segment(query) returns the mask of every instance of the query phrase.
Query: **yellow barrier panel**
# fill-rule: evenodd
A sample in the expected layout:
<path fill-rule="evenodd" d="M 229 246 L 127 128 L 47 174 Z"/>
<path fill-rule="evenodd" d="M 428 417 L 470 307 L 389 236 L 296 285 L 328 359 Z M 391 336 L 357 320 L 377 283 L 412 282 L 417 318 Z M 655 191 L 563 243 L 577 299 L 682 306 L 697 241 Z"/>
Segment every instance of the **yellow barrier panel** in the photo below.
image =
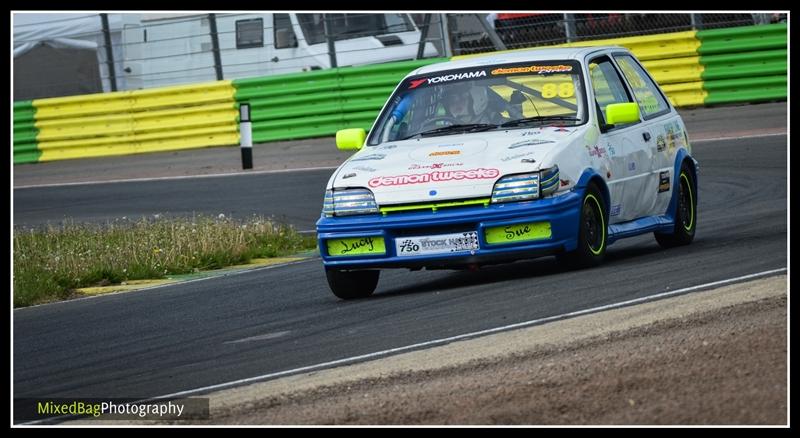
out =
<path fill-rule="evenodd" d="M 590 47 L 607 45 L 627 47 L 640 60 L 663 89 L 675 106 L 701 105 L 706 94 L 702 89 L 702 74 L 705 68 L 701 65 L 697 50 L 701 44 L 696 35 L 696 31 L 679 32 L 610 39 L 584 41 L 537 48 L 562 47 Z M 468 59 L 495 55 L 501 53 L 510 53 L 536 49 L 536 47 L 478 54 L 455 56 L 452 60 Z M 689 84 L 684 87 L 672 87 L 683 84 Z M 699 81 L 700 89 L 695 85 Z"/>
<path fill-rule="evenodd" d="M 673 58 L 656 60 L 644 61 L 642 63 L 655 80 L 662 86 L 669 84 L 691 82 L 702 80 L 701 76 L 705 68 L 699 61 L 699 56 L 689 56 L 691 57 Z"/>
<path fill-rule="evenodd" d="M 216 82 L 154 89 L 37 100 L 33 103 L 38 109 L 36 127 L 40 130 L 37 138 L 42 155 L 38 161 L 48 161 L 87 157 L 108 156 L 238 144 L 239 140 L 237 116 L 234 99 L 235 90 L 231 81 Z"/>
<path fill-rule="evenodd" d="M 661 87 L 675 107 L 696 106 L 703 105 L 708 94 L 708 92 L 703 89 L 703 81 L 696 81 L 677 84 L 668 84 Z"/>

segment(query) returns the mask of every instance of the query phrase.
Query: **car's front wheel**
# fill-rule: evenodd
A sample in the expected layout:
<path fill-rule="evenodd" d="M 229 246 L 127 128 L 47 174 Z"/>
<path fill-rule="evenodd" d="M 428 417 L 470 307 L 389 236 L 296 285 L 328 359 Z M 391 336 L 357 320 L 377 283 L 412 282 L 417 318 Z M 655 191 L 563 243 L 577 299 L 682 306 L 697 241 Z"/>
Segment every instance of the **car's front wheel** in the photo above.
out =
<path fill-rule="evenodd" d="M 604 199 L 596 185 L 590 184 L 587 188 L 584 195 L 580 215 L 580 221 L 578 233 L 578 247 L 574 251 L 558 256 L 559 263 L 563 263 L 572 268 L 586 268 L 600 265 L 605 257 L 607 242 L 607 221 L 608 217 L 605 208 Z"/>
<path fill-rule="evenodd" d="M 654 233 L 657 241 L 662 248 L 670 248 L 690 244 L 693 240 L 695 234 L 697 223 L 697 203 L 695 187 L 695 182 L 687 164 L 685 162 L 681 167 L 679 178 L 678 197 L 678 202 L 675 217 L 675 224 L 672 233 L 668 234 L 658 233 Z"/>
<path fill-rule="evenodd" d="M 326 275 L 329 286 L 333 293 L 338 297 L 342 299 L 352 299 L 365 298 L 371 295 L 375 291 L 379 278 L 380 270 L 347 271 L 335 269 L 326 269 Z"/>

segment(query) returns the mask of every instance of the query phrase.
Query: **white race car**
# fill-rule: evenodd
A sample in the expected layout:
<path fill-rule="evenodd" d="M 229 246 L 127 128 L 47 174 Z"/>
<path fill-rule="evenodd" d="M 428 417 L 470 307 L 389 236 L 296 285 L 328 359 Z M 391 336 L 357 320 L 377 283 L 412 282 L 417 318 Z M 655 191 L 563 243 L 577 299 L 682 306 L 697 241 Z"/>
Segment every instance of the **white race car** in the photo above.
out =
<path fill-rule="evenodd" d="M 662 91 L 630 51 L 619 46 L 528 50 L 428 65 L 409 73 L 394 90 L 368 135 L 363 129 L 348 129 L 337 132 L 337 147 L 358 151 L 335 171 L 327 185 L 321 217 L 317 223 L 318 243 L 330 287 L 336 296 L 347 300 L 373 294 L 382 268 L 473 269 L 481 265 L 551 255 L 579 268 L 597 265 L 603 260 L 608 245 L 621 238 L 651 232 L 663 247 L 690 244 L 697 228 L 697 162 L 693 159 L 684 123 Z"/>

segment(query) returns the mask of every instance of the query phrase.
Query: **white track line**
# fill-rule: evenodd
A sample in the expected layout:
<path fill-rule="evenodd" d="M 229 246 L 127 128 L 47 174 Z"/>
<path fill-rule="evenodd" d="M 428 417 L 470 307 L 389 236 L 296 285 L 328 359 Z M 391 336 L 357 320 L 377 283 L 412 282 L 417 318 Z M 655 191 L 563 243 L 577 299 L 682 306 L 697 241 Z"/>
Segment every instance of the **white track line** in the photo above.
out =
<path fill-rule="evenodd" d="M 89 185 L 134 182 L 161 181 L 200 178 L 207 178 L 231 176 L 242 176 L 260 174 L 287 173 L 321 170 L 334 170 L 338 166 L 331 166 L 329 167 L 314 167 L 290 169 L 265 170 L 257 171 L 245 171 L 233 173 L 226 173 L 199 175 L 171 176 L 164 177 L 121 179 L 113 180 L 61 183 L 15 186 L 14 190 L 21 189 L 55 187 Z M 784 132 L 731 137 L 725 137 L 703 138 L 695 140 L 690 139 L 690 143 L 699 143 L 730 140 L 745 139 L 778 136 L 787 136 L 788 132 Z"/>
<path fill-rule="evenodd" d="M 789 132 L 784 132 L 778 133 L 757 134 L 741 136 L 729 137 L 724 137 L 702 138 L 694 140 L 690 139 L 690 143 L 695 143 L 710 142 L 731 140 L 735 140 L 757 138 L 779 136 L 787 136 Z"/>
<path fill-rule="evenodd" d="M 539 324 L 627 306 L 708 288 L 771 275 L 786 272 L 788 268 L 780 268 L 680 289 L 616 303 L 523 322 L 420 343 L 380 351 L 288 370 L 228 382 L 164 395 L 138 401 L 130 403 L 145 403 L 168 399 L 173 399 L 211 391 L 224 389 L 265 380 L 318 370 L 398 353 L 445 344 L 452 342 Z M 36 424 L 71 418 L 71 415 L 39 420 L 22 424 Z"/>

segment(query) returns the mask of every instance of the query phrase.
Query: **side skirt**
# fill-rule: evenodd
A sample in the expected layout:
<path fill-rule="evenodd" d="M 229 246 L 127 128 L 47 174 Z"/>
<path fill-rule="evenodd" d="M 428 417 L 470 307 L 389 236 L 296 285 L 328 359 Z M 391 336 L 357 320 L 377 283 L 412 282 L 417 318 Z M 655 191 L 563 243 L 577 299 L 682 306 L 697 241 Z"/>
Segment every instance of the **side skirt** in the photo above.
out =
<path fill-rule="evenodd" d="M 652 216 L 641 218 L 627 222 L 610 225 L 608 228 L 608 245 L 619 239 L 652 232 L 671 232 L 674 226 L 674 218 L 667 215 L 661 215 L 657 216 Z"/>

